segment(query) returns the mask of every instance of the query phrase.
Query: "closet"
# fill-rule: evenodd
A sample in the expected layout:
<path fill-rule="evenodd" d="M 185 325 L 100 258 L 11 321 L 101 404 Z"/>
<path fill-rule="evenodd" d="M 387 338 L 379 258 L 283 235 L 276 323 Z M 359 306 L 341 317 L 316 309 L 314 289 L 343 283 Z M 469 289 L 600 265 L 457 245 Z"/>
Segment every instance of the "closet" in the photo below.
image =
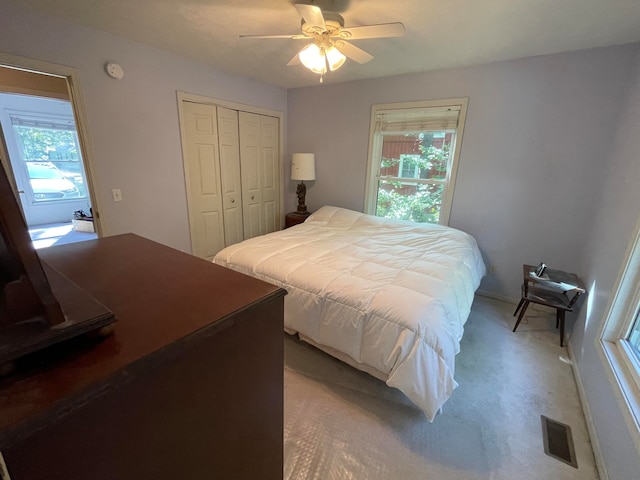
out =
<path fill-rule="evenodd" d="M 181 126 L 192 251 L 194 255 L 211 260 L 216 253 L 224 247 L 258 235 L 269 233 L 280 229 L 280 190 L 279 119 L 275 117 L 231 109 L 216 105 L 182 100 Z"/>

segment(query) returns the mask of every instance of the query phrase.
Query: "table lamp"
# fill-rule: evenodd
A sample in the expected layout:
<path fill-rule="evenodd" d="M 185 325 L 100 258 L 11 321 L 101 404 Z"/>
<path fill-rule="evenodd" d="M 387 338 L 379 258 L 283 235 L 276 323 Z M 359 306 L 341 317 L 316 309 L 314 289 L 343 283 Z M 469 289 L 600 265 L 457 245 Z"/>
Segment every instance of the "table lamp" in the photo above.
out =
<path fill-rule="evenodd" d="M 300 181 L 297 187 L 296 192 L 298 199 L 297 213 L 307 213 L 307 208 L 305 204 L 306 188 L 304 181 L 315 180 L 315 157 L 313 153 L 294 153 L 292 156 L 292 160 L 291 179 Z"/>

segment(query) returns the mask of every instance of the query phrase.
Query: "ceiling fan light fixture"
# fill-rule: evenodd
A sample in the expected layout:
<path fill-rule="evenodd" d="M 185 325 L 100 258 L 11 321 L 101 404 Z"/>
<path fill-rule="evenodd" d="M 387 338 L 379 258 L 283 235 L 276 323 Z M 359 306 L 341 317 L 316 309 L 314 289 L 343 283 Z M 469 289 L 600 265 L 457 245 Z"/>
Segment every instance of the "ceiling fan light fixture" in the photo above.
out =
<path fill-rule="evenodd" d="M 311 43 L 304 47 L 299 53 L 299 59 L 304 66 L 313 72 L 318 74 L 322 74 L 326 73 L 326 59 L 323 50 L 319 46 L 314 43 Z"/>
<path fill-rule="evenodd" d="M 325 50 L 325 54 L 329 68 L 332 71 L 339 69 L 344 63 L 346 59 L 345 55 L 342 54 L 336 47 L 332 45 L 329 48 Z"/>

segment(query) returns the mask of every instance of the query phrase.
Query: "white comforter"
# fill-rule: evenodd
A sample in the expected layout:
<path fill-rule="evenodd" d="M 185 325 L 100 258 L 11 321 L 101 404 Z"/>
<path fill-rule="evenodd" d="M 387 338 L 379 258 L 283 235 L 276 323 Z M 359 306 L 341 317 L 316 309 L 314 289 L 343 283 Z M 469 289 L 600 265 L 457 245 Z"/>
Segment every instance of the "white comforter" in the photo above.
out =
<path fill-rule="evenodd" d="M 213 262 L 284 287 L 288 292 L 285 301 L 285 328 L 332 352 L 337 352 L 352 365 L 384 379 L 388 385 L 399 389 L 432 420 L 457 385 L 454 379 L 454 362 L 475 291 L 485 273 L 485 267 L 475 239 L 464 232 L 443 226 L 389 220 L 327 205 L 313 214 L 302 224 L 227 247 L 216 255 Z"/>

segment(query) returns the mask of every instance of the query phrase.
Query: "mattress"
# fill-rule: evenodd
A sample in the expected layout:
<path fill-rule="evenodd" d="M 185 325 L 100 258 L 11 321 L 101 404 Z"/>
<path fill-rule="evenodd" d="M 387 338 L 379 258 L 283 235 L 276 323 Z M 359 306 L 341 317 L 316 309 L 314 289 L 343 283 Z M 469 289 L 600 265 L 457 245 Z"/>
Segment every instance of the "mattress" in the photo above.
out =
<path fill-rule="evenodd" d="M 214 263 L 275 284 L 287 290 L 285 301 L 285 329 L 353 366 L 384 380 L 391 387 L 398 388 L 432 420 L 457 386 L 454 376 L 455 360 L 475 293 L 485 272 L 485 266 L 475 239 L 469 234 L 446 226 L 390 220 L 336 207 L 326 206 L 314 213 L 303 223 L 284 230 L 253 238 L 225 248 L 214 257 Z"/>

